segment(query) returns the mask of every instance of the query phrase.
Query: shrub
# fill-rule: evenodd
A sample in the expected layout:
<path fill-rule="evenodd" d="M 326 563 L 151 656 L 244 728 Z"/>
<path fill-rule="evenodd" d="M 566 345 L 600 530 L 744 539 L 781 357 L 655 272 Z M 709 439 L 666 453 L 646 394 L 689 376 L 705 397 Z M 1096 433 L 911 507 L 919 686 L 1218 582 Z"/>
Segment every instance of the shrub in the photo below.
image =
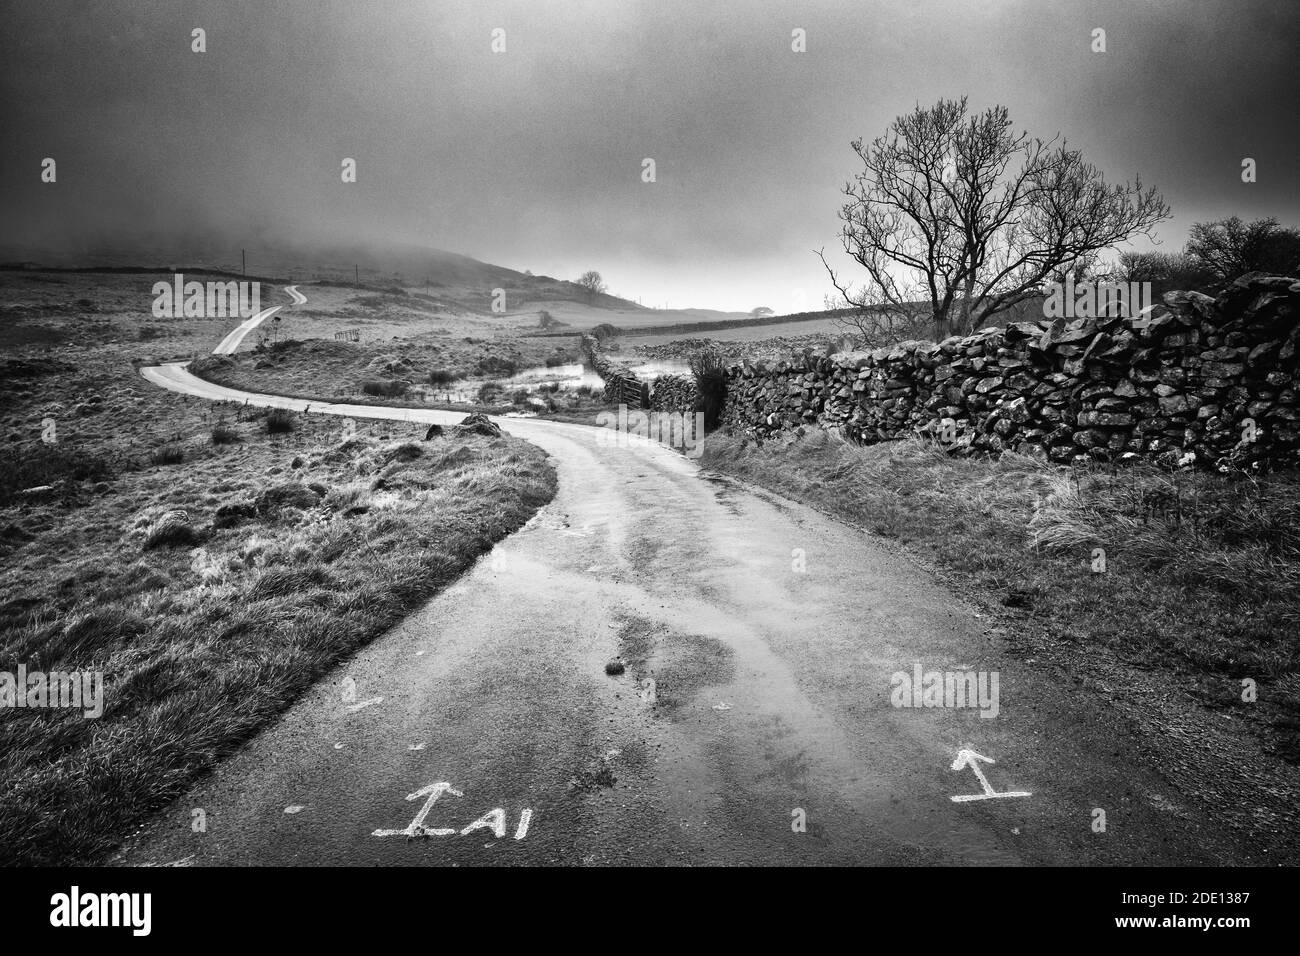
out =
<path fill-rule="evenodd" d="M 576 356 L 566 352 L 562 352 L 548 356 L 545 361 L 546 368 L 553 368 L 566 365 L 576 364 L 579 360 Z"/>
<path fill-rule="evenodd" d="M 459 376 L 455 371 L 444 369 L 438 369 L 430 372 L 428 376 L 428 383 L 432 385 L 446 385 L 456 380 Z"/>
<path fill-rule="evenodd" d="M 696 410 L 704 413 L 705 429 L 710 430 L 716 428 L 721 418 L 726 393 L 725 362 L 721 354 L 714 351 L 702 351 L 692 355 L 689 360 L 689 365 L 694 378 L 698 396 Z"/>
<path fill-rule="evenodd" d="M 272 408 L 266 414 L 266 429 L 269 434 L 289 433 L 293 431 L 295 427 L 294 417 L 292 412 L 286 409 L 278 408 Z"/>
<path fill-rule="evenodd" d="M 392 381 L 367 381 L 362 384 L 362 390 L 365 394 L 382 397 L 399 397 L 405 395 L 409 387 L 407 382 L 394 380 Z"/>
<path fill-rule="evenodd" d="M 609 323 L 601 323 L 591 329 L 590 334 L 599 342 L 604 344 L 606 340 L 617 337 L 622 334 L 619 328 Z"/>

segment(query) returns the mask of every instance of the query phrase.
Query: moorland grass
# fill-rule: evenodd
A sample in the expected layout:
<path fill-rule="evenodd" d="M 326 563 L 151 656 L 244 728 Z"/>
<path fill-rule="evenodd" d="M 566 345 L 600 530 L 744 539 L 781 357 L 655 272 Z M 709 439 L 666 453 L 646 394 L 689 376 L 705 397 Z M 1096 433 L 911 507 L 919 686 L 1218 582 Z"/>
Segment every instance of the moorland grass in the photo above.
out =
<path fill-rule="evenodd" d="M 204 453 L 180 464 L 122 471 L 106 494 L 84 491 L 76 502 L 23 503 L 0 516 L 24 533 L 1 537 L 4 603 L 0 605 L 0 671 L 83 670 L 103 672 L 105 712 L 96 720 L 70 710 L 0 708 L 0 864 L 36 865 L 87 863 L 102 859 L 136 823 L 183 792 L 330 669 L 456 578 L 496 541 L 517 529 L 554 494 L 555 476 L 539 449 L 515 439 L 460 435 L 420 443 L 418 429 L 379 424 L 380 435 L 359 433 L 340 443 L 338 422 L 300 421 L 292 434 L 275 435 L 236 419 L 244 437 L 236 446 L 213 446 L 199 428 L 195 443 Z"/>

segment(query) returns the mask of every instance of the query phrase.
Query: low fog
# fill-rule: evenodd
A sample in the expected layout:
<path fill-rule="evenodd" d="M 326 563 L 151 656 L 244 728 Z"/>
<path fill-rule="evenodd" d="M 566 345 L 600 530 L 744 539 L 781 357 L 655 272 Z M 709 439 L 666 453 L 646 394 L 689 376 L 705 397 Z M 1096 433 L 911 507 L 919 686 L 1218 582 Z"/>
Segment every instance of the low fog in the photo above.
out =
<path fill-rule="evenodd" d="M 97 2 L 5 3 L 0 108 L 5 134 L 0 156 L 0 257 L 63 264 L 133 260 L 238 262 L 239 248 L 367 249 L 379 260 L 394 246 L 430 246 L 561 279 L 599 268 L 616 294 L 652 305 L 728 309 L 818 307 L 829 286 L 814 249 L 837 250 L 839 188 L 856 171 L 850 140 L 876 137 L 896 115 L 944 97 L 970 96 L 972 109 L 1004 103 L 1018 127 L 1045 138 L 1061 133 L 1113 179 L 1142 178 L 1162 190 L 1175 215 L 1159 232 L 1166 248 L 1179 248 L 1192 222 L 1234 215 L 1300 224 L 1294 57 L 1300 30 L 1292 5 L 1260 0 L 1112 0 L 1049 10 L 1035 0 L 888 0 L 872 3 L 750 3 L 741 19 L 730 2 L 368 3 L 289 0 L 272 4 Z M 1243 157 L 1258 161 L 1258 183 L 1239 181 Z M 45 157 L 57 161 L 57 183 L 40 182 Z M 1090 33 L 1106 29 L 1107 53 L 1091 52 Z M 341 182 L 343 159 L 357 161 L 357 182 Z M 794 28 L 806 30 L 807 52 L 790 49 Z M 191 52 L 193 29 L 205 30 L 206 53 Z M 642 182 L 643 159 L 655 159 L 656 182 Z M 492 52 L 493 30 L 504 30 L 504 52 Z"/>

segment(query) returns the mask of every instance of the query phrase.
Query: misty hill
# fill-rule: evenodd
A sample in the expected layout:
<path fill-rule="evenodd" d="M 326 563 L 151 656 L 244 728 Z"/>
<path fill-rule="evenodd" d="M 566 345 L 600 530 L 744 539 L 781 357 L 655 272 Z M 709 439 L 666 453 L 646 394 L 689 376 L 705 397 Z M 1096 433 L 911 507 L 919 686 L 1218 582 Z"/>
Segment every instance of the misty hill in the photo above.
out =
<path fill-rule="evenodd" d="M 130 251 L 100 252 L 39 252 L 20 257 L 28 268 L 39 265 L 65 268 L 141 268 L 173 271 L 205 269 L 238 275 L 245 268 L 249 278 L 274 278 L 289 282 L 326 282 L 377 288 L 397 287 L 422 292 L 478 312 L 489 310 L 493 289 L 505 288 L 509 313 L 546 308 L 548 303 L 578 303 L 590 309 L 636 312 L 650 311 L 636 303 L 610 294 L 592 295 L 573 282 L 548 276 L 537 276 L 444 250 L 407 244 L 328 246 L 286 243 L 250 243 L 242 250 L 237 247 L 188 246 L 184 248 L 142 248 Z"/>

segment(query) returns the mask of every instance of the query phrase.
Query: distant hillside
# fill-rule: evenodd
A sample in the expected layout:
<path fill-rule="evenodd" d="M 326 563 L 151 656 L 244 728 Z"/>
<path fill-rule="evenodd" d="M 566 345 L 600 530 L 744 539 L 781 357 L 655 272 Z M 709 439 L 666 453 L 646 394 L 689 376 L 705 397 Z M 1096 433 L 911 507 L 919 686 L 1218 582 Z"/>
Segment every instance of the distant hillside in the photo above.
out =
<path fill-rule="evenodd" d="M 181 250 L 40 255 L 39 265 L 67 269 L 137 269 L 141 271 L 209 271 L 238 274 L 246 267 L 249 279 L 271 277 L 298 282 L 322 281 L 373 288 L 403 287 L 415 291 L 426 291 L 476 311 L 485 311 L 495 288 L 505 288 L 510 312 L 545 308 L 547 303 L 574 302 L 593 308 L 626 311 L 652 311 L 628 300 L 606 294 L 593 296 L 573 282 L 546 276 L 535 276 L 440 249 L 399 244 L 382 247 L 358 245 L 308 246 L 248 244 L 242 264 L 240 248 L 189 248 Z M 23 267 L 36 267 L 35 262 L 22 262 Z"/>
<path fill-rule="evenodd" d="M 730 319 L 714 321 L 679 322 L 675 323 L 629 327 L 619 327 L 621 334 L 629 336 L 693 335 L 705 333 L 725 332 L 739 329 L 787 325 L 795 323 L 814 323 L 849 315 L 855 313 L 855 309 L 839 309 L 816 312 Z M 726 314 L 704 310 L 693 309 L 676 311 L 670 314 L 694 317 L 703 314 Z M 559 332 L 532 333 L 534 337 L 555 337 L 567 333 Z"/>

